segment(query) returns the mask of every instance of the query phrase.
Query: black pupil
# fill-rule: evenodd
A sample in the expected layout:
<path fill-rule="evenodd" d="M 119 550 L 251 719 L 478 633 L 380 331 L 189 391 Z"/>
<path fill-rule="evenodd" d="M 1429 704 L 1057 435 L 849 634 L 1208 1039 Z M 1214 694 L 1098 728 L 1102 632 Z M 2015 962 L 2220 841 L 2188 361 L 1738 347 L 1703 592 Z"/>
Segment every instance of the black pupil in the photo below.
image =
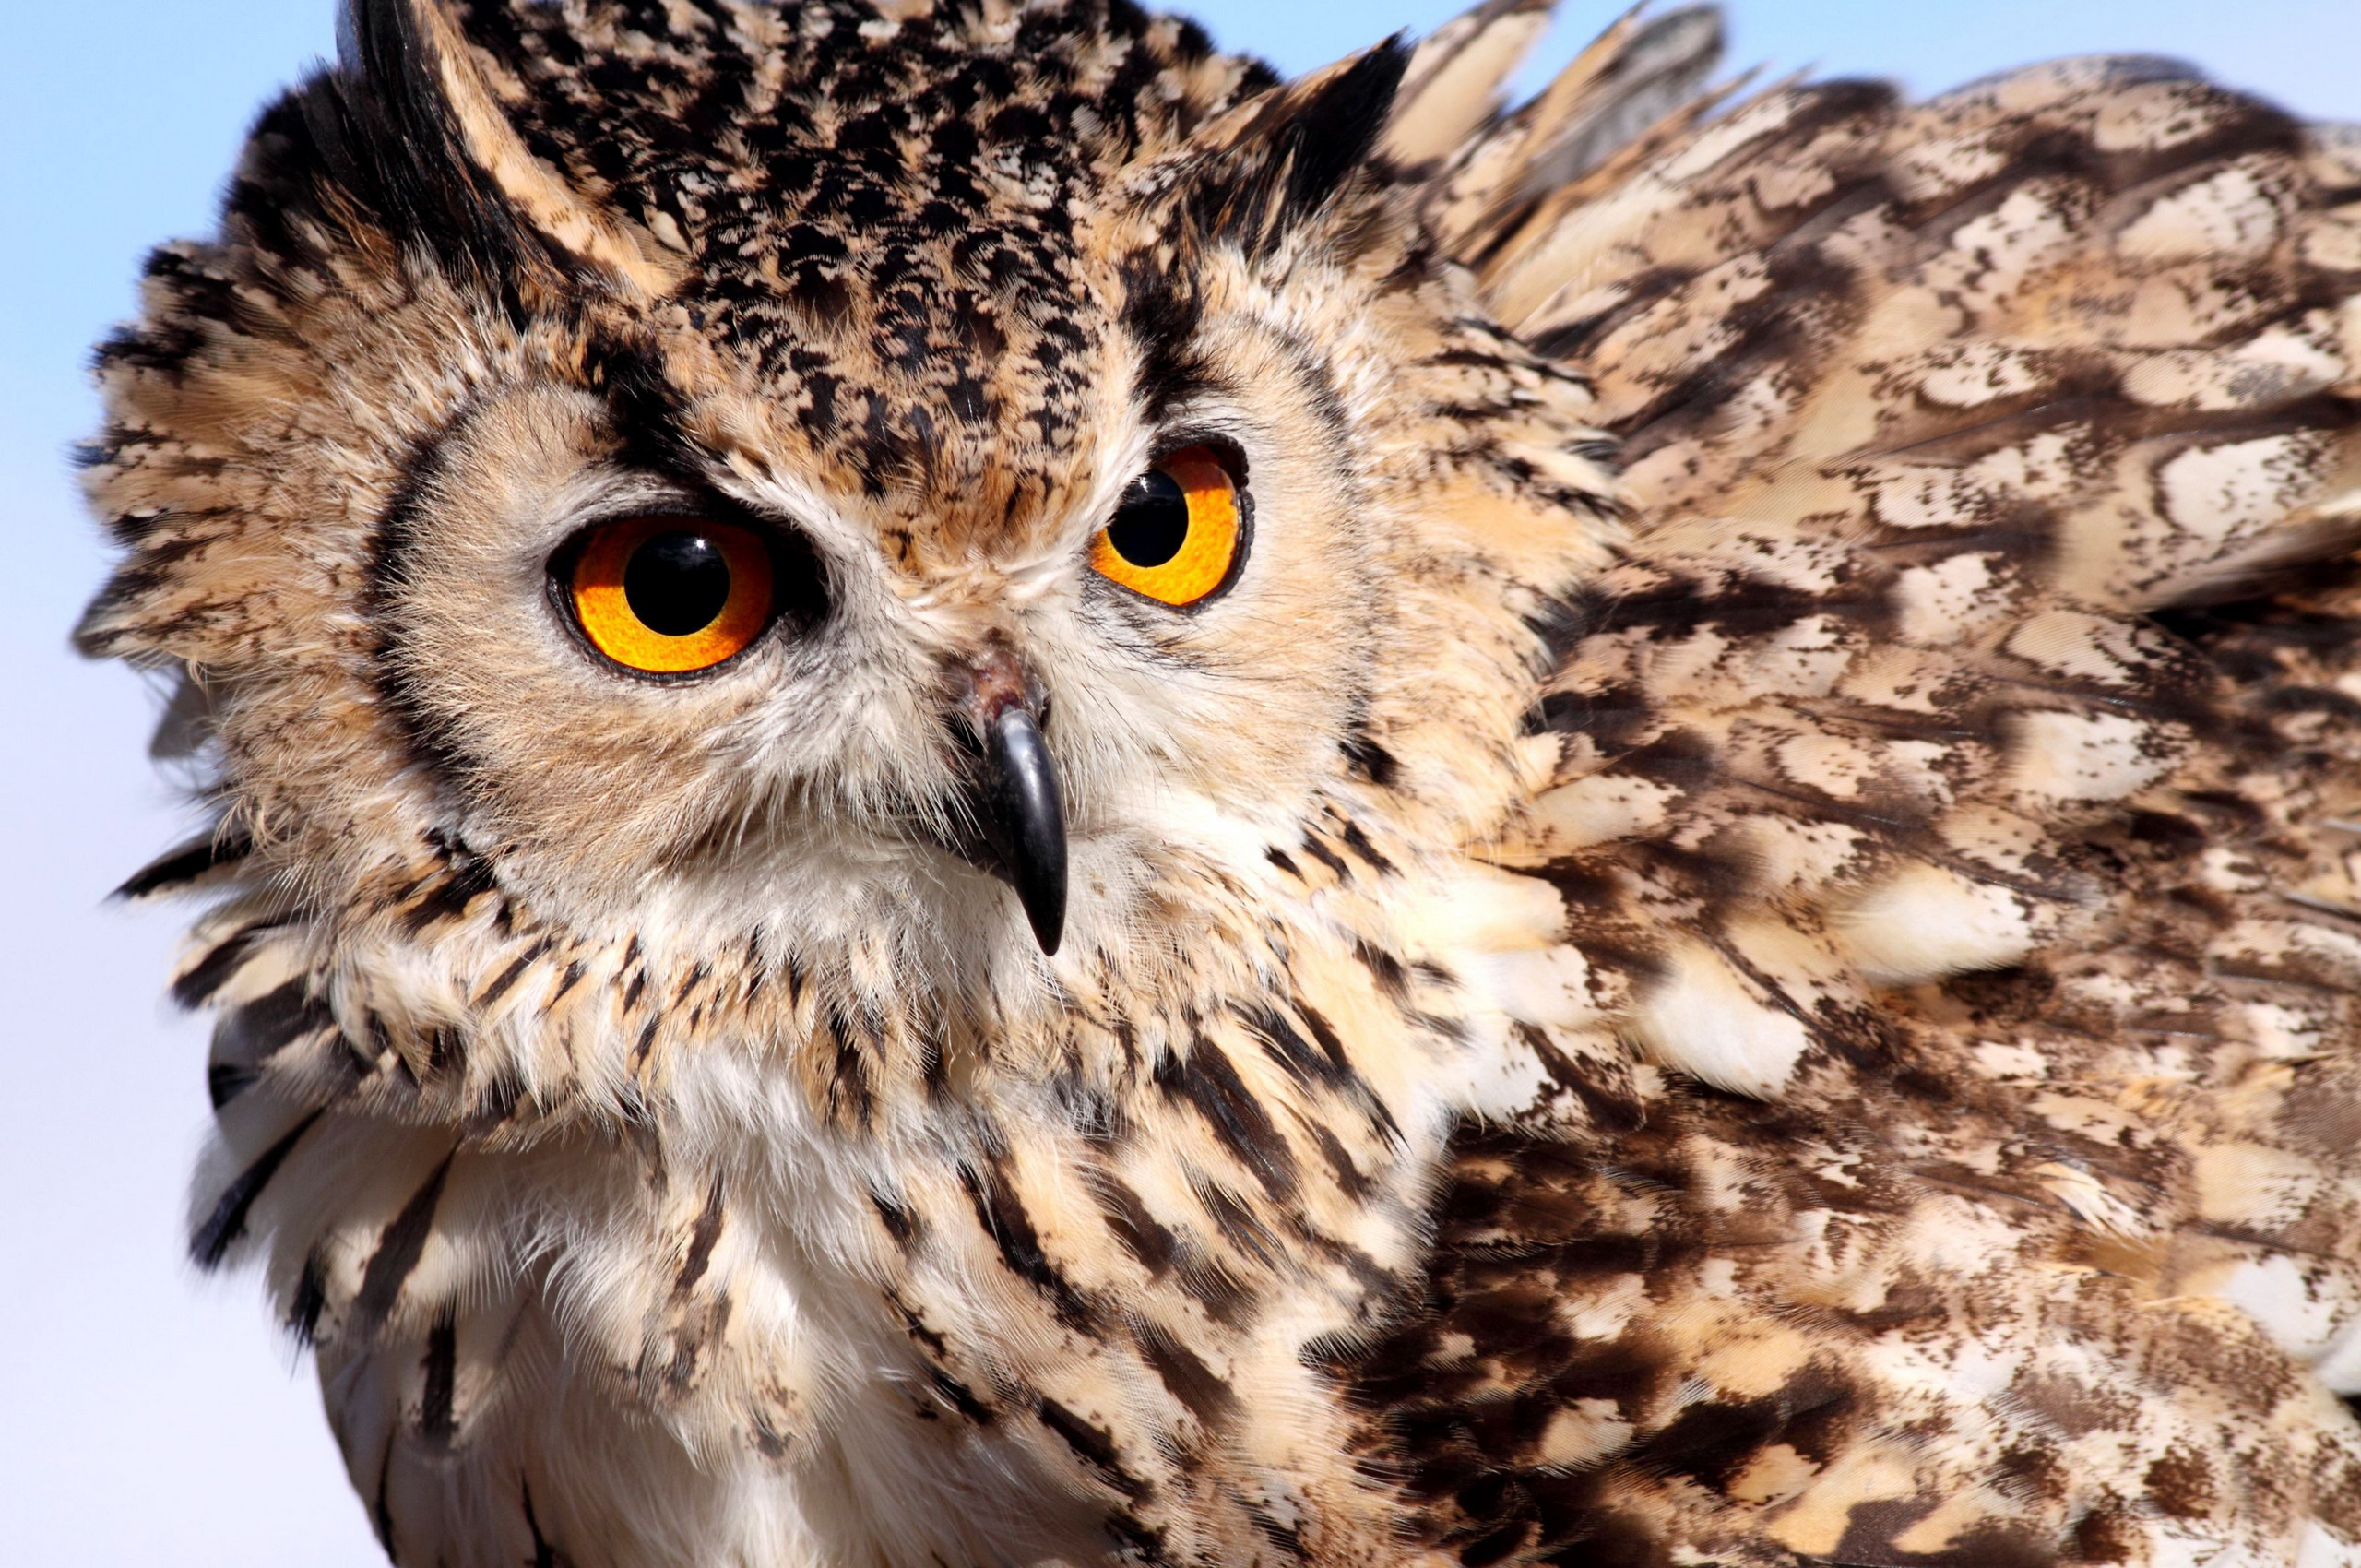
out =
<path fill-rule="evenodd" d="M 1165 471 L 1155 470 L 1135 481 L 1122 501 L 1108 530 L 1109 540 L 1118 554 L 1136 567 L 1150 568 L 1165 565 L 1180 552 L 1188 536 L 1190 519 L 1187 495 L 1179 482 Z"/>
<path fill-rule="evenodd" d="M 650 537 L 634 552 L 624 570 L 624 593 L 631 611 L 647 628 L 662 636 L 682 636 L 702 631 L 717 621 L 729 602 L 731 576 L 725 556 L 710 539 L 694 531 L 671 530 Z"/>

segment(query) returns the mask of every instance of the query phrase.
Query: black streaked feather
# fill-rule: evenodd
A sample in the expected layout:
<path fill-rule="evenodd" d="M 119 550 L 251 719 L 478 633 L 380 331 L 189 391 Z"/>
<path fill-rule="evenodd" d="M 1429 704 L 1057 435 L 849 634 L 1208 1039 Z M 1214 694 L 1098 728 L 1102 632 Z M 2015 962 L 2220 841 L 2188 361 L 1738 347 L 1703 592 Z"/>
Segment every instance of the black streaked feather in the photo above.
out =
<path fill-rule="evenodd" d="M 153 861 L 115 889 L 112 897 L 133 901 L 184 889 L 217 869 L 241 861 L 252 852 L 252 839 L 242 832 L 222 833 L 217 829 L 178 847 Z"/>
<path fill-rule="evenodd" d="M 315 1110 L 239 1173 L 220 1195 L 213 1210 L 192 1235 L 189 1256 L 201 1268 L 210 1271 L 219 1266 L 231 1247 L 242 1237 L 253 1206 L 305 1133 L 317 1122 L 321 1113 Z"/>
<path fill-rule="evenodd" d="M 318 1325 L 326 1303 L 324 1264 L 315 1253 L 306 1258 L 289 1303 L 284 1319 L 284 1325 L 302 1347 L 308 1348 L 316 1343 Z"/>
<path fill-rule="evenodd" d="M 422 1368 L 423 1374 L 421 1418 L 421 1433 L 430 1444 L 447 1449 L 456 1434 L 456 1384 L 457 1363 L 456 1324 L 454 1310 L 446 1305 L 430 1330 Z"/>
<path fill-rule="evenodd" d="M 176 1005 L 192 1010 L 205 1005 L 245 962 L 257 940 L 278 927 L 278 922 L 266 921 L 244 926 L 216 945 L 172 983 L 170 993 Z"/>
<path fill-rule="evenodd" d="M 435 1212 L 454 1158 L 447 1155 L 385 1229 L 363 1272 L 363 1277 L 353 1304 L 351 1325 L 356 1336 L 366 1339 L 379 1331 L 389 1318 L 404 1284 L 419 1262 L 432 1230 Z"/>
<path fill-rule="evenodd" d="M 335 1027 L 335 1016 L 325 1000 L 311 994 L 311 980 L 301 976 L 252 1001 L 227 1012 L 216 1026 L 208 1078 L 217 1112 L 260 1076 L 264 1066 L 297 1039 Z"/>

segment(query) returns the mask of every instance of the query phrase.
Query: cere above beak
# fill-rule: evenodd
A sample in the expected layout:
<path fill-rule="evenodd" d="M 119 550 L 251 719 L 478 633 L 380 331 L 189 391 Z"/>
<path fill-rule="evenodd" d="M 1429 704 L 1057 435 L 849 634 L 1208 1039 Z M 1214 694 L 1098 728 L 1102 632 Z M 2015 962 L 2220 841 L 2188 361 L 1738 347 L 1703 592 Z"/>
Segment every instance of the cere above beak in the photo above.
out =
<path fill-rule="evenodd" d="M 973 819 L 983 841 L 961 847 L 969 860 L 1010 884 L 1016 894 L 1044 954 L 1054 956 L 1061 945 L 1067 892 L 1067 850 L 1062 800 L 1055 766 L 1039 725 L 1047 711 L 1047 700 L 1013 654 L 996 649 L 971 668 L 962 707 L 970 765 L 969 786 Z"/>

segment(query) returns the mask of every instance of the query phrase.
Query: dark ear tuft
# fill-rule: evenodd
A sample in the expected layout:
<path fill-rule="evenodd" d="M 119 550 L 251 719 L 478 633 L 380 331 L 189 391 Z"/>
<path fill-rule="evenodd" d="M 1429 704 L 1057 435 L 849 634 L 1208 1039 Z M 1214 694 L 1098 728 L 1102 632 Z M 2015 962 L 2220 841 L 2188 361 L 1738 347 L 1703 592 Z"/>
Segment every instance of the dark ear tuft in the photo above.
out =
<path fill-rule="evenodd" d="M 349 163 L 413 240 L 423 240 L 444 257 L 469 264 L 506 294 L 549 281 L 598 286 L 641 297 L 659 297 L 679 284 L 685 268 L 637 223 L 571 181 L 564 170 L 534 155 L 513 121 L 496 77 L 519 95 L 529 90 L 467 30 L 469 15 L 448 0 L 347 0 L 341 68 L 332 77 Z"/>
<path fill-rule="evenodd" d="M 522 269 L 553 259 L 469 159 L 421 9 L 436 0 L 347 0 L 339 22 L 339 66 L 303 100 L 304 118 L 329 174 L 345 195 L 403 240 L 431 251 L 441 262 L 487 282 L 511 284 Z"/>
<path fill-rule="evenodd" d="M 1252 102 L 1214 133 L 1219 150 L 1196 177 L 1191 203 L 1197 229 L 1207 237 L 1230 240 L 1257 256 L 1268 254 L 1285 236 L 1322 217 L 1343 188 L 1369 160 L 1383 130 L 1411 53 L 1399 34 L 1381 46 Z"/>
<path fill-rule="evenodd" d="M 1385 125 L 1412 53 L 1403 34 L 1364 53 L 1296 108 L 1274 140 L 1273 154 L 1288 170 L 1282 223 L 1300 222 L 1323 208 L 1343 183 L 1367 160 Z"/>

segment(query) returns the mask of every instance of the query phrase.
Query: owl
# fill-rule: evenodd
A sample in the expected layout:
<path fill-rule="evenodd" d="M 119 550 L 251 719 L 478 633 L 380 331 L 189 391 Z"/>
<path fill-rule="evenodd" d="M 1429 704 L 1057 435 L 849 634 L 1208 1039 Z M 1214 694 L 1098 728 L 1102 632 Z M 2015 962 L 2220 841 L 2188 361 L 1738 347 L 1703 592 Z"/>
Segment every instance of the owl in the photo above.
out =
<path fill-rule="evenodd" d="M 1874 83 L 1721 81 L 1712 12 L 1625 17 L 1528 102 L 1501 95 L 1548 2 L 1504 0 L 1292 81 L 1121 0 L 351 0 L 339 59 L 261 114 L 210 239 L 154 254 L 141 317 L 104 346 L 88 489 L 120 552 L 79 643 L 173 680 L 161 745 L 199 770 L 210 826 L 125 889 L 203 901 L 172 995 L 212 1015 L 213 1140 L 191 1210 L 197 1264 L 252 1263 L 317 1374 L 351 1480 L 390 1559 L 414 1568 L 1568 1568 L 2361 1565 L 2361 142 L 2144 58 L 2043 66 L 1913 105 Z"/>

